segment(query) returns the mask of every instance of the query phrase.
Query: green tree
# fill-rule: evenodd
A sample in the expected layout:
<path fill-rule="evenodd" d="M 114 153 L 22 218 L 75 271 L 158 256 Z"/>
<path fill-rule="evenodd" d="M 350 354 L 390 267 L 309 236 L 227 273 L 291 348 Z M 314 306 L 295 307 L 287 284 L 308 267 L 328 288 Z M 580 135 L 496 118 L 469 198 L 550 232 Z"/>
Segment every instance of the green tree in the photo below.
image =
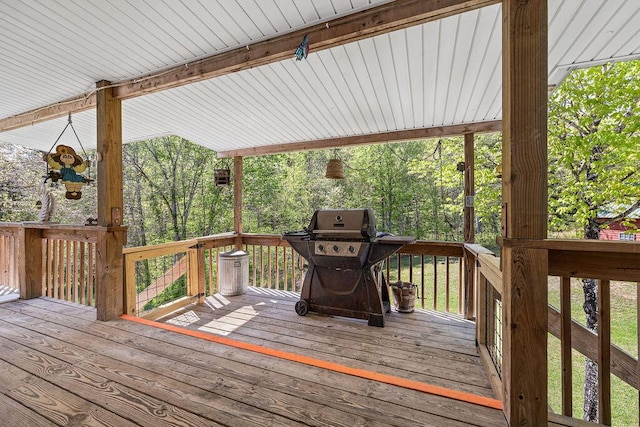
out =
<path fill-rule="evenodd" d="M 640 205 L 640 178 L 637 173 L 640 163 L 640 61 L 625 63 L 609 64 L 573 72 L 554 93 L 549 102 L 549 154 L 550 174 L 549 203 L 552 229 L 577 228 L 581 237 L 587 239 L 598 239 L 601 225 L 598 221 L 598 214 L 603 208 L 614 212 L 621 220 Z M 597 366 L 592 360 L 587 360 L 585 370 L 585 391 L 584 418 L 591 421 L 598 421 Z M 597 331 L 597 281 L 585 277 L 583 284 L 585 299 L 584 307 L 587 327 Z"/>
<path fill-rule="evenodd" d="M 123 154 L 125 163 L 133 168 L 135 172 L 128 172 L 127 176 L 131 179 L 144 181 L 146 189 L 144 196 L 154 219 L 145 225 L 146 232 L 153 226 L 161 241 L 172 240 L 183 240 L 197 232 L 190 223 L 194 220 L 191 216 L 194 201 L 202 184 L 207 166 L 213 163 L 214 153 L 176 136 L 166 136 L 147 141 L 143 141 L 126 145 Z"/>

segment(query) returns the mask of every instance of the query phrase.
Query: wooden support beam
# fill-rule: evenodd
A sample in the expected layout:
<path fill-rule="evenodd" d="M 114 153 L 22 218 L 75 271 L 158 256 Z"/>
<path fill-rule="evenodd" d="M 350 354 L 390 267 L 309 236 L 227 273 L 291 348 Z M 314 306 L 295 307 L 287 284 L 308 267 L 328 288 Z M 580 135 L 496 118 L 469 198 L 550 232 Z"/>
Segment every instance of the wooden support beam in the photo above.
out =
<path fill-rule="evenodd" d="M 463 238 L 465 243 L 472 244 L 475 240 L 475 217 L 474 200 L 475 196 L 474 173 L 474 133 L 464 133 L 464 167 L 463 192 L 464 196 L 463 203 Z M 476 293 L 481 289 L 476 277 L 469 274 L 464 275 L 465 290 L 464 294 L 465 308 L 465 319 L 473 319 L 475 312 L 475 300 L 484 297 Z M 475 265 L 466 267 L 468 273 L 472 268 L 475 272 Z M 475 262 L 472 258 L 465 262 L 471 263 Z"/>
<path fill-rule="evenodd" d="M 60 117 L 68 116 L 69 113 L 74 113 L 88 110 L 94 108 L 96 103 L 96 93 L 92 92 L 57 102 L 57 103 L 35 109 L 13 116 L 8 117 L 0 120 L 0 132 L 8 131 L 24 127 L 33 125 Z"/>
<path fill-rule="evenodd" d="M 110 85 L 119 99 L 127 99 L 176 87 L 291 58 L 304 35 L 308 35 L 311 51 L 315 52 L 397 30 L 424 23 L 498 3 L 501 0 L 396 0 L 366 10 L 246 46 L 132 79 L 114 82 Z M 94 107 L 97 99 L 94 91 L 76 97 L 0 120 L 0 132 L 30 125 Z"/>
<path fill-rule="evenodd" d="M 42 229 L 20 226 L 18 234 L 18 249 L 17 258 L 21 261 L 17 263 L 18 265 L 18 279 L 20 295 L 20 299 L 30 299 L 42 296 L 42 288 L 43 276 L 42 268 L 43 264 L 42 233 Z"/>
<path fill-rule="evenodd" d="M 474 171 L 474 133 L 468 133 L 464 135 L 464 211 L 464 243 L 474 243 L 475 235 L 475 217 L 474 200 L 475 194 Z"/>
<path fill-rule="evenodd" d="M 123 189 L 122 182 L 123 169 L 122 162 L 122 124 L 121 101 L 114 96 L 112 87 L 105 81 L 97 82 L 97 150 L 98 154 L 97 175 L 97 185 L 98 225 L 107 227 L 107 231 L 100 233 L 96 247 L 96 307 L 98 320 L 111 320 L 123 313 L 124 306 L 123 248 L 126 238 L 126 231 L 122 226 Z"/>
<path fill-rule="evenodd" d="M 237 234 L 235 248 L 241 251 L 242 247 L 242 239 L 241 235 L 243 231 L 242 210 L 242 197 L 243 193 L 242 191 L 243 169 L 243 160 L 241 156 L 236 156 L 234 159 L 234 230 Z"/>
<path fill-rule="evenodd" d="M 503 249 L 503 363 L 504 409 L 506 418 L 510 425 L 547 425 L 547 400 L 547 282 L 548 254 L 546 250 L 521 247 L 517 243 L 518 239 L 544 239 L 547 233 L 547 15 L 547 0 L 502 0 L 503 60 L 503 208 L 502 235 L 514 240 L 514 246 Z"/>
<path fill-rule="evenodd" d="M 381 143 L 396 142 L 465 135 L 471 133 L 485 133 L 500 132 L 502 128 L 502 121 L 483 122 L 433 127 L 395 131 L 374 134 L 360 135 L 300 142 L 265 146 L 219 152 L 218 157 L 223 158 L 237 156 L 249 157 L 283 153 L 325 149 Z"/>

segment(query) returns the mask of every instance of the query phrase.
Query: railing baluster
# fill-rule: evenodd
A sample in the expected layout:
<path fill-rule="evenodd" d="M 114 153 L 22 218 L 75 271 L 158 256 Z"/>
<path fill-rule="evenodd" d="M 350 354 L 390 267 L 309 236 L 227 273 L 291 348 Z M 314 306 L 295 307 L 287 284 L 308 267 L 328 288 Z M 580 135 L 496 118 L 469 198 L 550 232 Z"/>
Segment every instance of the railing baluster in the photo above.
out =
<path fill-rule="evenodd" d="M 87 305 L 92 306 L 94 305 L 93 299 L 94 289 L 94 273 L 95 275 L 94 266 L 94 257 L 95 243 L 91 243 L 88 248 L 89 253 L 88 260 L 88 267 L 89 265 L 88 272 L 89 272 L 88 277 L 89 281 L 88 282 L 88 294 Z"/>
<path fill-rule="evenodd" d="M 599 280 L 598 287 L 598 374 L 599 422 L 606 425 L 611 425 L 611 366 L 610 362 L 611 350 L 611 345 L 610 304 L 610 280 Z"/>
<path fill-rule="evenodd" d="M 55 298 L 62 299 L 64 291 L 64 241 L 58 239 L 58 256 L 56 262 L 58 273 L 56 287 L 54 295 L 55 295 Z"/>
<path fill-rule="evenodd" d="M 463 258 L 458 256 L 458 314 L 463 314 L 463 289 L 464 277 Z"/>
<path fill-rule="evenodd" d="M 257 266 L 256 249 L 256 245 L 252 245 L 252 257 L 253 261 L 252 265 L 253 273 L 253 286 L 257 287 Z"/>
<path fill-rule="evenodd" d="M 413 255 L 409 255 L 409 282 L 412 283 L 413 283 Z"/>
<path fill-rule="evenodd" d="M 216 246 L 216 272 L 216 291 L 217 293 L 220 289 L 220 283 L 219 264 L 220 266 L 219 260 L 219 256 L 220 250 L 219 252 L 220 247 L 218 246 Z"/>
<path fill-rule="evenodd" d="M 421 308 L 425 309 L 425 255 L 421 255 Z"/>
<path fill-rule="evenodd" d="M 272 279 L 272 262 L 271 251 L 271 247 L 269 244 L 267 247 L 267 268 L 268 284 L 268 288 L 271 289 L 273 288 Z"/>
<path fill-rule="evenodd" d="M 279 257 L 279 248 L 277 245 L 275 248 L 275 262 L 276 266 L 275 277 L 275 289 L 279 289 L 280 287 L 280 278 Z"/>
<path fill-rule="evenodd" d="M 296 285 L 295 287 L 296 279 L 295 258 L 295 253 L 291 247 L 291 274 L 292 278 L 291 285 L 291 290 L 294 291 L 296 290 Z"/>
<path fill-rule="evenodd" d="M 433 310 L 437 311 L 437 283 L 438 279 L 437 274 L 437 256 L 433 256 L 432 258 L 433 264 Z"/>
<path fill-rule="evenodd" d="M 213 258 L 213 248 L 211 248 L 206 252 L 207 254 L 209 272 L 208 276 L 209 280 L 208 292 L 206 296 L 210 296 L 214 294 L 214 285 L 213 278 L 214 280 L 213 271 L 214 267 Z"/>
<path fill-rule="evenodd" d="M 66 272 L 65 276 L 66 282 L 66 286 L 64 292 L 64 299 L 67 301 L 71 301 L 70 296 L 71 298 L 71 287 L 72 271 L 71 248 L 72 245 L 70 241 L 66 241 Z"/>
<path fill-rule="evenodd" d="M 572 399 L 573 394 L 572 383 L 573 378 L 572 371 L 572 348 L 571 325 L 571 281 L 570 277 L 561 277 L 560 298 L 561 322 L 561 358 L 562 380 L 562 413 L 566 416 L 573 416 Z"/>
<path fill-rule="evenodd" d="M 445 277 L 445 311 L 449 313 L 450 306 L 449 302 L 450 298 L 450 281 L 449 277 L 450 273 L 449 256 L 446 256 L 445 260 L 446 264 Z"/>
<path fill-rule="evenodd" d="M 86 264 L 86 256 L 85 254 L 87 246 L 85 242 L 80 242 L 80 265 L 79 288 L 79 304 L 85 304 L 86 298 L 85 294 L 86 290 L 85 282 L 87 277 L 86 272 L 87 267 Z"/>
<path fill-rule="evenodd" d="M 283 247 L 283 289 L 286 291 L 288 287 L 288 273 L 287 250 L 287 246 Z"/>

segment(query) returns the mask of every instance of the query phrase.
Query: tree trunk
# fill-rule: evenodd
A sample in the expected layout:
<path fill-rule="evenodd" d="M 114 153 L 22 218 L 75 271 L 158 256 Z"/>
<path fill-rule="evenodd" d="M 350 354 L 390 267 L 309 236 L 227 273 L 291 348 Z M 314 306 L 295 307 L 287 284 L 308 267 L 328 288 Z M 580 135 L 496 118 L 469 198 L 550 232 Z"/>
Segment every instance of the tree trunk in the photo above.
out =
<path fill-rule="evenodd" d="M 587 358 L 585 364 L 585 371 L 583 419 L 592 422 L 598 422 L 598 369 L 597 362 Z M 598 332 L 597 291 L 597 281 L 594 279 L 583 279 L 584 304 L 583 308 L 586 315 L 586 324 L 587 328 L 597 333 Z M 585 227 L 583 236 L 587 239 L 598 239 L 600 228 L 596 220 L 592 219 Z"/>

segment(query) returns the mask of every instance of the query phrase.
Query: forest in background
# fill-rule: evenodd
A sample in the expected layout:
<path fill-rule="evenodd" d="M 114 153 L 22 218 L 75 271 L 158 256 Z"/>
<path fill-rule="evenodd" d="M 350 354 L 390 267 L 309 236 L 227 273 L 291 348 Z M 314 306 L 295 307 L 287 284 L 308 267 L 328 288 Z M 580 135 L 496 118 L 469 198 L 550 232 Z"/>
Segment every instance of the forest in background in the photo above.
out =
<path fill-rule="evenodd" d="M 371 207 L 375 210 L 379 230 L 402 235 L 414 235 L 421 239 L 462 241 L 462 173 L 456 167 L 463 159 L 463 138 L 446 138 L 422 141 L 244 158 L 243 163 L 243 228 L 248 233 L 279 233 L 307 226 L 313 211 L 321 208 L 356 208 Z M 176 136 L 168 136 L 124 145 L 124 210 L 129 246 L 146 245 L 230 231 L 233 227 L 233 186 L 215 186 L 214 170 L 229 167 L 233 176 L 232 161 L 217 159 L 215 153 Z M 5 146 L 0 155 L 0 164 L 23 169 L 24 173 L 7 173 L 8 167 L 1 168 L 0 183 L 4 188 L 1 215 L 2 221 L 32 221 L 37 219 L 39 192 L 36 183 L 43 180 L 46 170 L 41 153 L 17 147 Z M 476 197 L 477 227 L 480 235 L 494 240 L 500 228 L 500 180 L 495 169 L 499 163 L 501 142 L 499 134 L 476 135 Z M 65 200 L 62 185 L 53 188 L 57 206 L 52 222 L 83 224 L 96 213 L 95 185 L 84 186 L 82 200 Z M 335 156 L 344 162 L 345 180 L 325 179 L 326 163 Z M 20 177 L 12 182 L 11 175 Z"/>

